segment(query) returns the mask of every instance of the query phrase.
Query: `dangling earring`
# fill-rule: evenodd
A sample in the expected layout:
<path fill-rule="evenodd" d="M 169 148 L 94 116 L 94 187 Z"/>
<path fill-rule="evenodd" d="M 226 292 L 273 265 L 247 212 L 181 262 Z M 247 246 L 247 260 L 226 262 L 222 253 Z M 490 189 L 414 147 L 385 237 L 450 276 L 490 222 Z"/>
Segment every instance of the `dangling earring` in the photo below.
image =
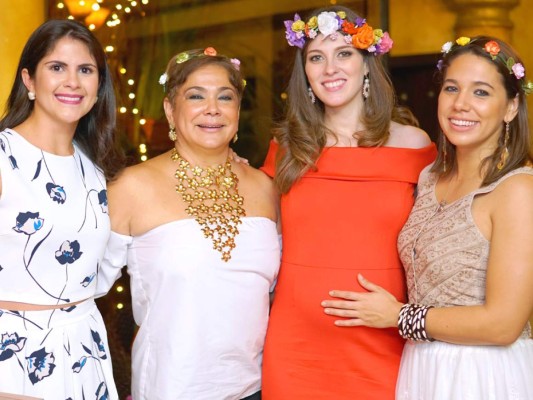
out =
<path fill-rule="evenodd" d="M 446 137 L 443 133 L 442 136 L 442 150 L 443 168 L 443 172 L 446 172 L 447 170 L 447 142 Z"/>
<path fill-rule="evenodd" d="M 505 132 L 503 148 L 502 152 L 500 156 L 500 160 L 498 164 L 497 165 L 497 169 L 501 171 L 504 167 L 509 156 L 509 152 L 507 146 L 508 146 L 509 134 L 510 129 L 509 122 L 506 122 L 505 128 Z"/>
<path fill-rule="evenodd" d="M 314 93 L 311 87 L 308 87 L 308 95 L 310 99 L 313 104 L 316 102 L 316 98 Z"/>
<path fill-rule="evenodd" d="M 235 133 L 235 134 L 232 140 L 233 143 L 236 143 L 238 139 L 238 133 Z"/>
<path fill-rule="evenodd" d="M 368 99 L 370 92 L 370 81 L 369 76 L 367 73 L 364 77 L 362 92 L 363 97 L 365 100 Z"/>
<path fill-rule="evenodd" d="M 35 100 L 36 97 L 34 92 L 30 91 L 28 91 L 27 96 L 28 94 L 28 99 L 31 101 Z"/>
<path fill-rule="evenodd" d="M 177 136 L 176 134 L 175 127 L 171 126 L 170 125 L 170 129 L 168 135 L 170 140 L 174 142 L 175 141 L 177 140 Z"/>

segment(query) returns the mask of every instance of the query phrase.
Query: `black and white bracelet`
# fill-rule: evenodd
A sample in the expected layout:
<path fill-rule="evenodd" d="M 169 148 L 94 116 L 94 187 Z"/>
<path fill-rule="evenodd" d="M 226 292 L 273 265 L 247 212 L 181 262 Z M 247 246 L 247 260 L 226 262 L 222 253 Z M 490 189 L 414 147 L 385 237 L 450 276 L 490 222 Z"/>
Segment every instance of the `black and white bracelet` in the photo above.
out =
<path fill-rule="evenodd" d="M 406 304 L 402 306 L 399 315 L 398 324 L 399 334 L 405 339 L 417 341 L 425 341 L 430 342 L 435 340 L 429 337 L 426 331 L 426 318 L 428 310 L 434 307 L 430 306 L 427 306 L 415 304 Z"/>

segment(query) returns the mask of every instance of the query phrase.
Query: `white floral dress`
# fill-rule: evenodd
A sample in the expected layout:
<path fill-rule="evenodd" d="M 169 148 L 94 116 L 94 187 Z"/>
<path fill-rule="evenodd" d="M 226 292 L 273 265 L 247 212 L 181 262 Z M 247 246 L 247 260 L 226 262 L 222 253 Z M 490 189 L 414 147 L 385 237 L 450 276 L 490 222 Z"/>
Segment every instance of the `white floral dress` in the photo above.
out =
<path fill-rule="evenodd" d="M 50 400 L 85 399 L 118 399 L 113 378 L 106 331 L 100 314 L 93 300 L 101 262 L 110 231 L 105 180 L 100 170 L 76 147 L 72 156 L 59 156 L 44 152 L 31 144 L 15 131 L 7 129 L 0 133 L 0 169 L 2 189 L 0 199 L 0 300 L 45 305 L 58 305 L 87 300 L 75 306 L 43 311 L 17 311 L 0 309 L 0 391 Z"/>

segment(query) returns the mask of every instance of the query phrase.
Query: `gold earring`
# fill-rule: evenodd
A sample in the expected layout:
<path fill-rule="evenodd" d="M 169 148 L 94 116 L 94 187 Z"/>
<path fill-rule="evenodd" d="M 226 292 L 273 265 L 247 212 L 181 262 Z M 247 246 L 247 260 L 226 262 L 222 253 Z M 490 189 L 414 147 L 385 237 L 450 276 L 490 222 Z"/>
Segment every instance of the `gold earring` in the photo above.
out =
<path fill-rule="evenodd" d="M 174 142 L 177 140 L 177 136 L 176 134 L 175 127 L 171 126 L 170 125 L 170 129 L 168 135 L 170 140 Z"/>
<path fill-rule="evenodd" d="M 238 139 L 238 135 L 236 132 L 232 140 L 233 143 L 236 143 Z"/>
<path fill-rule="evenodd" d="M 505 128 L 505 132 L 503 149 L 500 156 L 500 160 L 498 164 L 497 165 L 497 169 L 501 171 L 504 167 L 506 163 L 509 156 L 508 145 L 509 136 L 510 130 L 509 122 L 506 122 Z"/>

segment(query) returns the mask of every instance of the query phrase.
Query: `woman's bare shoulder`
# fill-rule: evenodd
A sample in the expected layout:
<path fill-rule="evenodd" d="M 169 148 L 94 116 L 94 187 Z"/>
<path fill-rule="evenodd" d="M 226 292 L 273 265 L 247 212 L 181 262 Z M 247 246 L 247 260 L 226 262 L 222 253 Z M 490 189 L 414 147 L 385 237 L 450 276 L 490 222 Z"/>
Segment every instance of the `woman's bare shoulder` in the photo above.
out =
<path fill-rule="evenodd" d="M 164 155 L 160 155 L 141 163 L 130 166 L 121 171 L 115 179 L 108 183 L 108 193 L 110 200 L 110 204 L 114 200 L 120 204 L 132 203 L 132 199 L 137 199 L 142 202 L 144 197 L 149 194 L 158 191 L 161 179 L 168 178 L 166 175 L 173 174 L 167 174 L 164 168 L 166 165 L 168 168 L 168 162 Z"/>
<path fill-rule="evenodd" d="M 417 149 L 426 147 L 432 143 L 427 133 L 423 130 L 417 127 L 410 125 L 403 125 L 396 122 L 391 122 L 390 131 L 390 137 L 387 142 L 386 146 L 390 147 L 409 148 Z"/>
<path fill-rule="evenodd" d="M 248 165 L 242 164 L 238 164 L 236 172 L 240 178 L 242 180 L 246 181 L 248 185 L 251 185 L 260 187 L 264 190 L 273 190 L 274 184 L 271 178 L 266 174 L 260 170 L 254 167 Z"/>
<path fill-rule="evenodd" d="M 239 192 L 244 197 L 247 216 L 259 216 L 266 217 L 274 221 L 278 221 L 279 194 L 272 179 L 262 171 L 247 165 L 240 164 L 235 172 L 239 178 Z"/>
<path fill-rule="evenodd" d="M 512 210 L 521 203 L 525 203 L 519 207 L 522 212 L 526 206 L 531 211 L 533 208 L 533 175 L 524 173 L 520 173 L 508 177 L 502 181 L 494 191 L 495 197 L 500 199 L 503 202 L 507 204 L 511 204 L 516 202 L 516 204 L 509 208 Z M 496 204 L 500 204 L 499 200 Z"/>

